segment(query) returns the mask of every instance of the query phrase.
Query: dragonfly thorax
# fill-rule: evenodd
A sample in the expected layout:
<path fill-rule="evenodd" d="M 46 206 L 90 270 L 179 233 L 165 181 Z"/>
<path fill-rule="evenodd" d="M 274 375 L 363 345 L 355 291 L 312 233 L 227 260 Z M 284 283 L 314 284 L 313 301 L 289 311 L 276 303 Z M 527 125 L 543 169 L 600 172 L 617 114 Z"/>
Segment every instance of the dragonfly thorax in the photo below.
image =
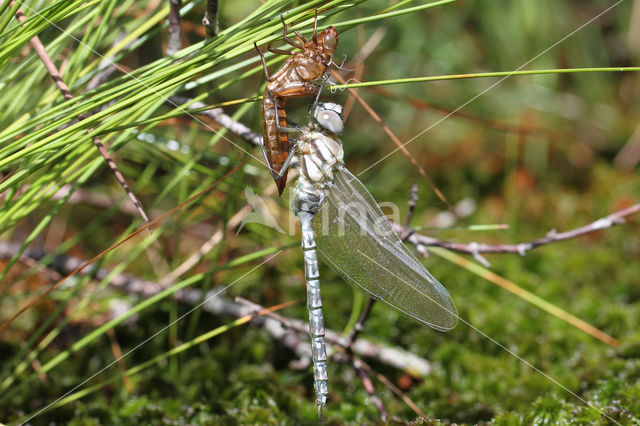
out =
<path fill-rule="evenodd" d="M 336 165 L 343 165 L 343 154 L 344 156 L 342 145 L 339 139 L 320 131 L 312 131 L 304 134 L 303 138 L 299 141 L 298 152 L 300 159 L 300 168 L 301 176 L 313 184 L 322 186 L 333 181 L 332 171 Z"/>

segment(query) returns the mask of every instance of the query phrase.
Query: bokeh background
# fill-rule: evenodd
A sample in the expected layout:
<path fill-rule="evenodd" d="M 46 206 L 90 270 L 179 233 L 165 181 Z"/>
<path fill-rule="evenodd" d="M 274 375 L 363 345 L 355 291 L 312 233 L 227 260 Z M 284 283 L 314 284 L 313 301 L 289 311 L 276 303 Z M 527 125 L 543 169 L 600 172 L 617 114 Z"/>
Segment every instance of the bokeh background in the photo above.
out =
<path fill-rule="evenodd" d="M 279 199 L 258 148 L 205 117 L 197 120 L 164 101 L 171 95 L 195 98 L 211 106 L 226 103 L 223 111 L 259 134 L 261 130 L 260 97 L 265 80 L 252 44 L 280 37 L 279 13 L 309 22 L 314 7 L 321 8 L 319 27 L 336 24 L 341 32 L 336 61 L 346 55 L 344 77 L 367 81 L 499 71 L 635 66 L 640 58 L 640 2 L 461 0 L 392 17 L 348 25 L 391 8 L 402 10 L 426 3 L 371 0 L 361 2 L 221 1 L 220 38 L 207 44 L 201 23 L 205 2 L 183 2 L 182 51 L 166 58 L 168 1 L 93 2 L 25 2 L 21 7 L 29 20 L 21 30 L 6 2 L 1 6 L 0 95 L 0 170 L 2 174 L 0 320 L 5 321 L 65 275 L 64 261 L 91 259 L 143 224 L 128 198 L 91 143 L 91 135 L 100 135 L 152 219 L 161 216 L 214 182 L 223 180 L 212 190 L 100 258 L 92 272 L 70 278 L 0 332 L 0 422 L 19 422 L 65 395 L 54 408 L 31 419 L 32 424 L 295 424 L 317 422 L 310 368 L 296 369 L 297 354 L 257 324 L 235 325 L 233 315 L 213 315 L 193 306 L 172 296 L 178 289 L 207 291 L 233 284 L 224 294 L 227 301 L 239 296 L 266 307 L 296 300 L 277 314 L 306 321 L 304 278 L 299 237 L 251 222 L 238 231 L 237 212 L 249 213 L 247 195 L 254 194 L 284 230 L 291 219 L 288 193 Z M 443 221 L 447 208 L 417 168 L 397 148 L 378 122 L 346 91 L 325 91 L 323 98 L 348 105 L 344 139 L 346 166 L 361 179 L 377 200 L 396 204 L 404 221 L 411 184 L 418 183 L 419 200 L 411 223 L 424 235 L 457 242 L 518 243 L 578 227 L 639 202 L 640 92 L 637 70 L 482 78 L 463 78 L 362 88 L 357 91 L 408 150 L 452 205 L 472 205 L 458 221 Z M 412 421 L 425 414 L 430 422 L 517 424 L 640 422 L 640 228 L 632 216 L 627 223 L 572 240 L 544 246 L 527 253 L 486 255 L 492 272 L 616 339 L 608 344 L 502 288 L 483 270 L 480 274 L 432 253 L 423 263 L 449 290 L 463 322 L 447 334 L 434 331 L 381 304 L 375 305 L 361 337 L 421 356 L 431 364 L 430 374 L 419 377 L 367 357 L 377 395 L 395 420 Z M 351 364 L 330 362 L 330 399 L 325 414 L 327 423 L 377 423 L 382 420 Z M 366 301 L 331 271 L 321 266 L 326 327 L 347 333 Z M 37 33 L 77 99 L 65 102 L 27 41 Z M 86 90 L 92 77 L 100 74 L 101 55 L 114 57 L 119 67 L 90 92 Z M 126 291 L 116 285 L 121 278 L 143 280 L 145 293 Z M 304 122 L 308 100 L 290 102 L 291 118 Z M 375 376 L 383 375 L 420 409 L 416 411 Z M 188 268 L 182 265 L 218 233 L 213 244 Z M 74 119 L 82 107 L 90 117 L 86 125 Z M 134 351 L 104 371 L 104 367 L 136 347 Z M 214 329 L 215 338 L 193 340 Z M 187 342 L 189 350 L 171 353 Z M 150 296 L 163 288 L 167 297 Z M 272 72 L 283 62 L 269 62 Z"/>

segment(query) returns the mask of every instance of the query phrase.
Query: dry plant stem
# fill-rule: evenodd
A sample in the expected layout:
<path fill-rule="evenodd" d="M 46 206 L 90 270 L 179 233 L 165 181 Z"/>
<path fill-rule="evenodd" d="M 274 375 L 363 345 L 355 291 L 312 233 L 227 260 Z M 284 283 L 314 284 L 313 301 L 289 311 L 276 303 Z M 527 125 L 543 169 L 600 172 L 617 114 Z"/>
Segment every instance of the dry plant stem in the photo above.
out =
<path fill-rule="evenodd" d="M 211 118 L 227 129 L 255 146 L 261 146 L 261 135 L 253 132 L 250 128 L 239 122 L 234 120 L 223 112 L 222 108 L 216 108 L 198 112 L 197 113 Z M 188 110 L 206 107 L 206 104 L 199 102 L 193 102 L 188 98 L 177 96 L 172 96 L 167 101 L 171 106 L 183 105 L 189 102 L 190 106 L 183 108 Z"/>
<path fill-rule="evenodd" d="M 373 369 L 363 361 L 359 360 L 363 368 L 370 374 L 375 374 L 376 378 L 379 380 L 408 405 L 419 417 L 427 418 L 427 416 L 407 395 L 398 388 L 385 376 L 379 373 L 373 371 Z"/>
<path fill-rule="evenodd" d="M 480 243 L 459 243 L 441 240 L 415 233 L 408 238 L 408 241 L 417 246 L 435 246 L 454 251 L 475 255 L 479 253 L 514 253 L 524 256 L 528 251 L 540 246 L 576 238 L 591 233 L 625 223 L 624 218 L 640 212 L 640 203 L 632 206 L 599 219 L 587 225 L 571 230 L 559 233 L 554 230 L 550 231 L 546 236 L 532 241 L 516 244 L 500 244 L 496 245 Z M 397 233 L 408 232 L 407 228 L 396 224 L 392 224 Z"/>
<path fill-rule="evenodd" d="M 406 102 L 418 110 L 426 110 L 435 111 L 445 115 L 449 115 L 470 121 L 485 127 L 497 130 L 502 132 L 519 134 L 523 133 L 528 134 L 544 135 L 554 141 L 558 140 L 562 136 L 561 132 L 531 125 L 525 126 L 514 124 L 499 120 L 480 117 L 461 111 L 456 111 L 452 109 L 438 106 L 428 103 L 423 100 L 406 96 L 398 96 L 383 87 L 369 87 L 368 89 L 378 94 L 387 98 Z"/>
<path fill-rule="evenodd" d="M 405 223 L 406 232 L 400 234 L 401 240 L 404 242 L 413 234 L 414 230 L 410 228 L 410 224 L 416 208 L 418 200 L 418 185 L 416 181 L 411 185 L 408 203 L 408 213 L 406 218 Z"/>
<path fill-rule="evenodd" d="M 382 344 L 372 342 L 361 338 L 352 347 L 352 351 L 359 356 L 371 358 L 381 363 L 400 370 L 415 377 L 424 377 L 430 373 L 431 367 L 428 361 L 406 351 Z M 185 288 L 174 293 L 175 300 L 193 306 L 205 300 L 202 306 L 204 311 L 213 315 L 230 315 L 238 318 L 249 314 L 258 307 L 258 311 L 264 309 L 255 304 L 237 303 L 218 294 L 218 289 L 211 290 L 205 294 L 197 289 Z M 269 314 L 269 316 L 257 321 L 274 338 L 281 341 L 295 352 L 301 358 L 311 358 L 311 350 L 305 338 L 308 334 L 308 324 L 302 321 L 279 316 L 275 314 Z M 113 276 L 109 282 L 110 287 L 146 298 L 154 295 L 166 289 L 166 284 L 161 286 L 158 282 L 142 279 L 132 275 L 122 273 Z M 81 259 L 69 256 L 57 255 L 48 267 L 65 276 L 86 262 Z M 96 267 L 92 265 L 78 273 L 82 275 L 92 275 L 97 280 L 103 280 L 112 272 L 108 269 Z M 20 248 L 19 244 L 0 242 L 0 258 L 12 257 Z M 50 254 L 42 250 L 33 250 L 28 248 L 21 257 L 21 260 L 37 261 Z M 344 348 L 346 343 L 337 331 L 327 330 L 327 340 L 330 344 Z"/>
<path fill-rule="evenodd" d="M 365 324 L 368 319 L 370 315 L 371 310 L 377 299 L 369 297 L 367 304 L 365 308 L 360 317 L 356 323 L 353 329 L 347 338 L 345 346 L 349 350 L 358 337 L 360 333 L 364 330 Z"/>
<path fill-rule="evenodd" d="M 359 356 L 371 358 L 381 363 L 395 368 L 405 372 L 413 377 L 419 378 L 429 375 L 431 371 L 431 366 L 428 361 L 409 352 L 382 344 L 374 343 L 360 337 L 350 348 L 352 353 Z M 282 330 L 292 330 L 303 336 L 308 336 L 308 322 L 283 317 L 277 314 L 268 314 L 269 318 L 277 321 Z M 327 329 L 325 337 L 326 342 L 336 347 L 346 351 L 347 347 L 345 339 L 337 332 L 332 330 Z M 297 356 L 311 359 L 311 349 L 306 339 L 296 351 Z M 236 298 L 237 301 L 250 308 L 255 311 L 264 309 L 264 307 L 241 298 Z M 340 358 L 340 362 L 345 362 L 344 358 Z M 275 335 L 271 331 L 270 334 Z"/>
<path fill-rule="evenodd" d="M 405 227 L 409 228 L 418 200 L 418 186 L 417 182 L 413 182 L 411 186 L 410 191 L 408 205 L 408 212 L 405 223 Z"/>
<path fill-rule="evenodd" d="M 363 368 L 362 363 L 357 357 L 352 357 L 352 363 L 353 367 L 357 373 L 360 378 L 364 388 L 368 394 L 371 401 L 376 407 L 380 414 L 382 422 L 386 422 L 388 419 L 388 414 L 381 400 L 377 395 L 375 391 L 375 388 L 366 370 Z"/>
<path fill-rule="evenodd" d="M 65 99 L 68 100 L 74 98 L 64 81 L 60 73 L 46 51 L 44 46 L 38 36 L 34 36 L 29 42 L 38 55 L 52 78 Z M 107 150 L 98 137 L 93 137 L 92 141 L 102 156 L 120 184 L 128 195 L 140 215 L 148 225 L 149 219 L 137 198 L 129 187 Z M 26 18 L 19 8 L 16 12 L 16 17 L 21 24 Z M 79 114 L 77 118 L 82 121 L 85 117 L 84 114 Z M 11 1 L 11 7 L 16 2 Z"/>
<path fill-rule="evenodd" d="M 356 98 L 356 99 L 365 109 L 374 120 L 380 124 L 385 132 L 398 147 L 401 151 L 410 161 L 413 166 L 417 168 L 419 172 L 427 181 L 435 193 L 438 197 L 457 218 L 455 211 L 435 184 L 435 183 L 422 167 L 419 164 L 388 126 L 383 122 L 381 118 L 356 91 L 356 89 L 348 89 L 349 93 Z M 334 69 L 331 74 L 342 84 L 346 84 L 346 80 L 339 75 Z"/>
<path fill-rule="evenodd" d="M 168 31 L 168 36 L 166 53 L 167 57 L 173 55 L 181 49 L 181 24 L 180 11 L 182 0 L 170 0 L 170 9 L 168 19 L 169 24 Z"/>
<path fill-rule="evenodd" d="M 387 30 L 387 26 L 379 26 L 368 40 L 361 47 L 358 52 L 354 57 L 349 66 L 354 66 L 355 70 L 354 77 L 355 81 L 361 81 L 364 70 L 364 62 L 382 40 Z M 354 105 L 355 99 L 352 95 L 349 95 L 344 105 L 343 115 L 345 116 L 345 122 L 348 117 Z M 358 26 L 358 32 L 359 38 L 364 38 L 364 26 Z"/>
<path fill-rule="evenodd" d="M 218 22 L 218 0 L 207 0 L 207 8 L 204 16 L 202 20 L 202 23 L 206 30 L 207 37 L 216 37 L 219 31 Z"/>
<path fill-rule="evenodd" d="M 130 393 L 133 391 L 133 386 L 131 382 L 131 378 L 125 374 L 126 372 L 126 365 L 123 359 L 122 352 L 121 348 L 116 337 L 114 329 L 108 329 L 107 332 L 110 342 L 112 351 L 117 363 L 120 370 L 124 374 L 122 375 L 124 385 L 127 392 Z"/>

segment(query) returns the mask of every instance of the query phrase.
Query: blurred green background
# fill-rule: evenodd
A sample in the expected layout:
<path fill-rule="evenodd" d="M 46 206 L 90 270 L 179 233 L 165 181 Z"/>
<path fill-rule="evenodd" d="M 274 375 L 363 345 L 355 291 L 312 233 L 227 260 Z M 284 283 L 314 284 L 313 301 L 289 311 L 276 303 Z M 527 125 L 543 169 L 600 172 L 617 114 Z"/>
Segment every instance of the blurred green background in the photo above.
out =
<path fill-rule="evenodd" d="M 156 335 L 164 327 L 192 309 L 171 297 L 177 286 L 207 290 L 233 284 L 224 294 L 269 306 L 306 297 L 299 238 L 255 223 L 227 229 L 214 247 L 176 279 L 173 272 L 247 204 L 245 187 L 262 196 L 271 214 L 285 231 L 291 218 L 288 194 L 279 199 L 257 148 L 229 132 L 222 139 L 206 127 L 221 128 L 212 120 L 197 121 L 163 101 L 172 94 L 197 98 L 210 105 L 247 98 L 252 101 L 224 107 L 224 111 L 257 132 L 261 132 L 259 97 L 265 81 L 251 42 L 280 37 L 279 13 L 292 9 L 307 19 L 327 2 L 256 1 L 220 2 L 220 39 L 204 45 L 203 2 L 184 2 L 181 60 L 165 59 L 167 1 L 94 3 L 26 1 L 22 7 L 34 32 L 19 29 L 5 3 L 0 18 L 1 109 L 0 157 L 3 197 L 0 219 L 3 244 L 28 242 L 29 249 L 89 260 L 142 224 L 136 212 L 86 135 L 100 135 L 152 219 L 158 217 L 217 180 L 245 159 L 249 160 L 213 190 L 98 260 L 97 266 L 170 287 L 169 296 L 157 301 L 113 288 L 110 278 L 82 275 L 70 279 L 0 332 L 0 422 L 19 422 L 71 390 L 77 398 L 31 419 L 31 424 L 316 424 L 311 369 L 294 369 L 295 353 L 254 324 L 231 328 L 232 316 L 214 316 L 198 309 Z M 640 147 L 638 72 L 594 72 L 448 80 L 358 89 L 359 93 L 406 146 L 451 204 L 473 199 L 477 208 L 446 230 L 432 229 L 446 206 L 366 110 L 345 91 L 324 91 L 324 99 L 351 104 L 343 137 L 346 166 L 363 181 L 376 200 L 398 204 L 404 222 L 411 183 L 418 182 L 420 196 L 412 225 L 428 227 L 420 233 L 458 242 L 516 243 L 579 227 L 638 202 Z M 522 257 L 514 254 L 487 255 L 492 271 L 619 340 L 614 348 L 465 269 L 433 254 L 423 262 L 450 292 L 463 322 L 447 334 L 434 331 L 381 304 L 375 306 L 362 337 L 406 350 L 431 362 L 432 373 L 418 379 L 373 359 L 364 359 L 405 393 L 432 422 L 516 424 L 640 424 L 640 227 L 633 217 L 624 225 L 533 250 Z M 640 0 L 614 2 L 464 0 L 341 29 L 340 23 L 375 15 L 396 3 L 397 11 L 425 3 L 373 1 L 329 3 L 318 26 L 337 24 L 341 34 L 335 61 L 346 57 L 344 77 L 366 81 L 525 69 L 637 66 L 640 54 Z M 54 259 L 10 259 L 16 250 L 2 258 L 0 320 L 4 321 L 58 280 Z M 374 424 L 382 421 L 351 365 L 331 361 L 327 424 Z M 121 68 L 93 91 L 75 101 L 64 102 L 27 40 L 38 33 L 75 96 L 83 95 L 104 54 L 126 35 L 133 35 L 115 57 Z M 325 265 L 321 266 L 326 327 L 341 332 L 348 328 L 364 301 Z M 376 392 L 395 421 L 414 421 L 420 416 L 373 375 Z M 224 325 L 221 334 L 123 379 L 119 374 Z M 29 137 L 48 125 L 60 130 L 60 121 L 78 125 L 38 150 Z M 81 107 L 107 113 L 84 125 L 73 121 Z M 278 311 L 283 316 L 307 320 L 303 301 Z M 303 122 L 308 101 L 291 102 L 290 117 Z M 352 62 L 371 38 L 378 39 L 360 66 Z M 469 230 L 469 225 L 507 224 L 509 229 Z M 65 199 L 61 190 L 76 182 L 75 196 Z M 116 356 L 136 348 L 130 355 L 101 372 Z M 135 305 L 141 310 L 109 323 Z M 246 30 L 244 42 L 232 38 Z"/>

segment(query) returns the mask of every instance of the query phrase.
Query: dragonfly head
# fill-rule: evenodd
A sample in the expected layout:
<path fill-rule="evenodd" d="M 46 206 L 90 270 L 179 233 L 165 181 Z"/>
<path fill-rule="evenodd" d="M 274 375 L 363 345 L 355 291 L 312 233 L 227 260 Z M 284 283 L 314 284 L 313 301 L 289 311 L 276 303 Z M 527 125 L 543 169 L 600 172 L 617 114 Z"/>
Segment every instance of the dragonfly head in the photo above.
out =
<path fill-rule="evenodd" d="M 317 104 L 313 115 L 318 125 L 323 129 L 327 130 L 332 133 L 339 135 L 342 133 L 344 125 L 343 121 L 344 119 L 342 114 L 343 108 L 340 104 L 328 103 L 319 103 Z"/>
<path fill-rule="evenodd" d="M 314 42 L 321 52 L 321 54 L 329 60 L 335 51 L 337 46 L 338 40 L 338 32 L 335 26 L 329 26 L 323 31 L 315 37 Z"/>

